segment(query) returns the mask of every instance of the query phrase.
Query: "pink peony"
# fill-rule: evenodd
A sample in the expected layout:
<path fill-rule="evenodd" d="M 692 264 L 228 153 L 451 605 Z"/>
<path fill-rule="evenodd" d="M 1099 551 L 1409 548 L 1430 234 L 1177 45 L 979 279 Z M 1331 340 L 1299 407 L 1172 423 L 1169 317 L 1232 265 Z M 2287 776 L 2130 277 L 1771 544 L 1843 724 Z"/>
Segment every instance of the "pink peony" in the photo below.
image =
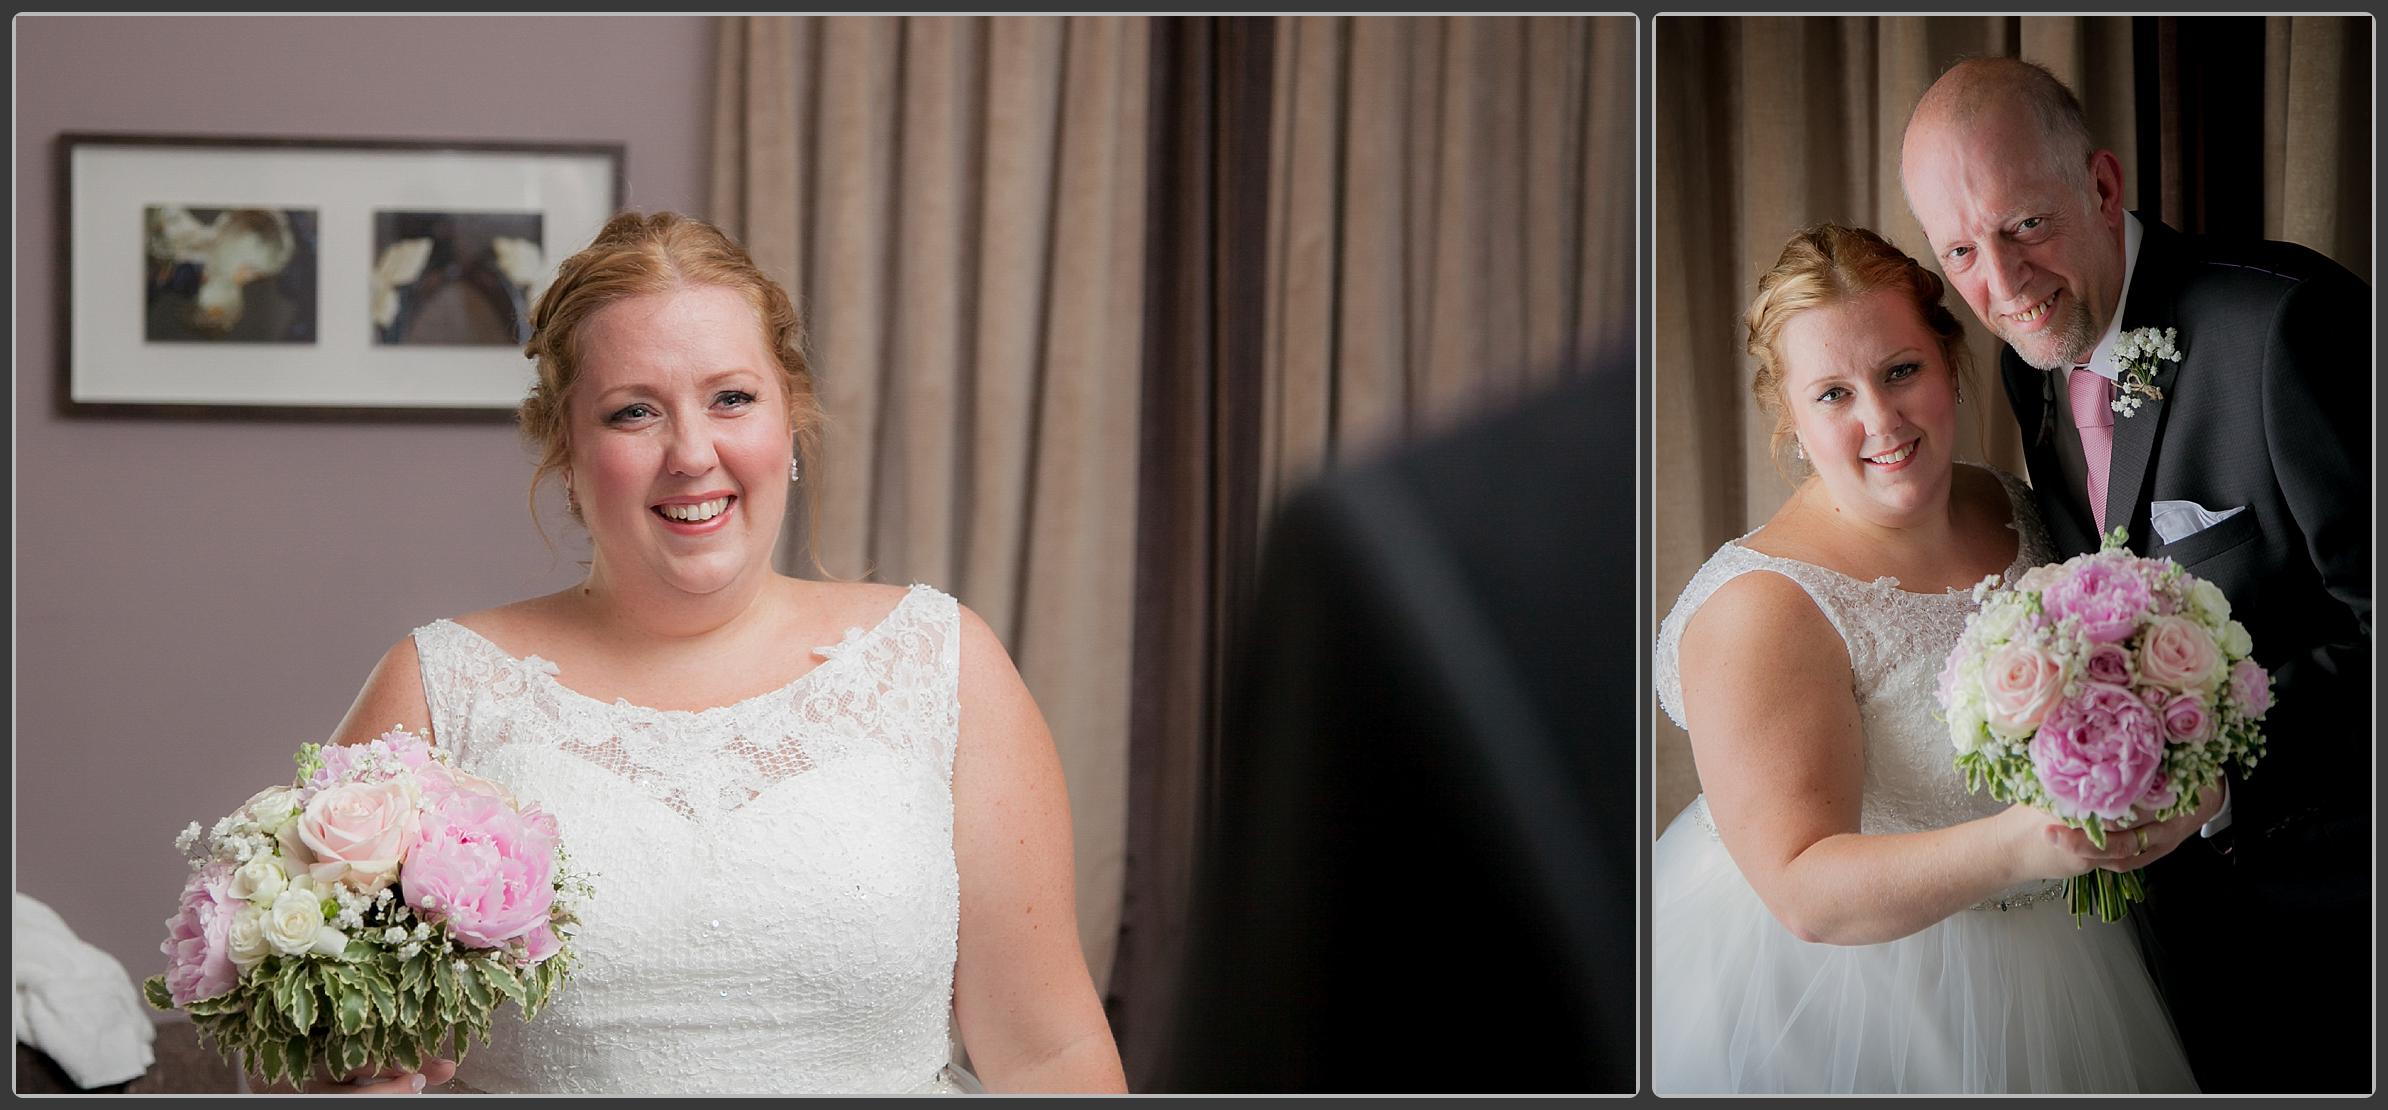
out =
<path fill-rule="evenodd" d="M 2062 697 L 2065 682 L 2062 664 L 2045 652 L 2017 641 L 1994 650 L 1987 659 L 1983 670 L 1985 715 L 1993 727 L 2004 733 L 2023 734 L 2036 730 L 2051 707 Z"/>
<path fill-rule="evenodd" d="M 221 995 L 238 984 L 238 969 L 230 958 L 228 936 L 232 922 L 244 905 L 225 890 L 234 869 L 228 862 L 218 861 L 193 874 L 184 888 L 178 913 L 166 922 L 170 933 L 160 950 L 170 961 L 164 980 L 174 1003 L 179 1006 Z"/>
<path fill-rule="evenodd" d="M 2114 643 L 2128 638 L 2149 608 L 2151 594 L 2141 576 L 2106 559 L 2090 558 L 2042 594 L 2042 607 L 2055 619 L 2073 618 L 2079 620 L 2083 634 L 2094 643 Z"/>
<path fill-rule="evenodd" d="M 2061 817 L 2122 819 L 2146 797 L 2161 766 L 2165 730 L 2156 713 L 2128 690 L 2102 683 L 2084 683 L 2080 695 L 2060 701 L 2046 717 L 2029 746 L 2030 761 Z"/>
<path fill-rule="evenodd" d="M 394 780 L 375 783 L 344 783 L 315 794 L 296 823 L 296 838 L 307 850 L 306 862 L 311 876 L 319 882 L 345 882 L 358 888 L 377 890 L 391 881 L 420 828 L 417 811 L 403 784 Z"/>
<path fill-rule="evenodd" d="M 2178 691 L 2209 691 L 2221 674 L 2222 656 L 2210 632 L 2191 619 L 2175 616 L 2159 616 L 2150 621 L 2141 640 L 2138 656 L 2140 680 Z"/>
<path fill-rule="evenodd" d="M 524 960 L 525 964 L 535 964 L 545 960 L 560 950 L 561 942 L 550 925 L 542 923 L 524 936 L 525 953 Z"/>
<path fill-rule="evenodd" d="M 2232 698 L 2244 716 L 2253 719 L 2262 717 L 2272 704 L 2269 674 L 2251 659 L 2242 659 L 2232 667 L 2229 676 Z"/>
<path fill-rule="evenodd" d="M 2175 743 L 2201 741 L 2211 735 L 2212 717 L 2202 697 L 2190 693 L 2172 696 L 2162 707 L 2160 713 L 2166 734 Z"/>
<path fill-rule="evenodd" d="M 2089 681 L 2118 686 L 2131 685 L 2130 653 L 2118 644 L 2102 643 L 2093 646 L 2087 654 L 2083 667 L 2083 677 Z"/>
<path fill-rule="evenodd" d="M 457 940 L 470 947 L 492 948 L 546 925 L 553 898 L 554 839 L 526 820 L 500 798 L 473 791 L 458 791 L 425 813 L 421 836 L 408 857 L 401 879 L 407 904 L 431 920 L 444 923 Z"/>

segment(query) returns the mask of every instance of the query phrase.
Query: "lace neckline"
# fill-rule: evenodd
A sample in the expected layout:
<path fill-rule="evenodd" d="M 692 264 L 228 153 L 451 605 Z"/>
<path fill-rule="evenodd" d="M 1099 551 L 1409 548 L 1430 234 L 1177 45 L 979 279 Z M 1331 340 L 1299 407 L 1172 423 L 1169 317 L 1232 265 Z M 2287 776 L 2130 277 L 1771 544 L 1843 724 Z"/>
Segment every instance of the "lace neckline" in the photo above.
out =
<path fill-rule="evenodd" d="M 776 703 L 836 665 L 841 658 L 858 654 L 854 649 L 882 636 L 927 588 L 916 584 L 885 614 L 867 630 L 860 626 L 850 626 L 839 643 L 813 647 L 812 652 L 823 660 L 780 686 L 726 704 L 693 710 L 656 708 L 634 703 L 621 696 L 608 701 L 566 685 L 560 680 L 558 664 L 535 653 L 517 658 L 483 634 L 452 620 L 443 619 L 435 623 L 453 626 L 493 654 L 541 681 L 563 696 L 589 704 L 665 718 L 698 720 L 735 713 L 765 702 Z"/>
<path fill-rule="evenodd" d="M 1897 575 L 1882 575 L 1868 581 L 1824 565 L 1785 556 L 1773 555 L 1748 546 L 1743 542 L 1763 530 L 1762 526 L 1724 544 L 1760 559 L 1807 567 L 1844 582 L 1910 598 L 1937 599 L 1955 596 L 1971 597 L 1972 584 L 1948 587 L 1939 591 L 1906 590 Z M 2016 490 L 1999 471 L 1983 465 L 1960 460 L 1960 464 L 1988 472 L 1999 482 L 2008 502 L 2009 512 L 2004 528 L 2015 535 L 2016 549 L 2014 556 L 2001 574 L 2002 581 L 2012 581 L 2026 569 L 2031 560 L 2031 544 L 2024 530 L 2024 507 Z"/>

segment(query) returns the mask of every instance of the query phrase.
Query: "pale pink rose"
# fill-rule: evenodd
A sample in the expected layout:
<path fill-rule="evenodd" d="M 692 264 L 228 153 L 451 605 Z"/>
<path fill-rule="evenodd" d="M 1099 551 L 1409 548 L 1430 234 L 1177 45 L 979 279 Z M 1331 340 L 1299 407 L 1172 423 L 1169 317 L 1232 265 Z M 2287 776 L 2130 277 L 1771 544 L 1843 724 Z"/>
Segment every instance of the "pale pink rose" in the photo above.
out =
<path fill-rule="evenodd" d="M 2060 565 L 2050 564 L 2042 564 L 2029 569 L 2015 582 L 2015 588 L 2020 591 L 2034 593 L 2043 593 L 2052 586 L 2063 579 L 2066 573 Z"/>
<path fill-rule="evenodd" d="M 319 882 L 344 882 L 364 889 L 379 889 L 394 878 L 406 852 L 418 836 L 420 826 L 417 810 L 401 782 L 387 781 L 375 783 L 349 783 L 328 788 L 312 798 L 296 824 L 298 838 L 309 851 L 308 871 Z"/>
<path fill-rule="evenodd" d="M 2232 698 L 2244 716 L 2253 719 L 2262 717 L 2273 703 L 2268 673 L 2251 659 L 2242 659 L 2232 667 L 2229 678 Z"/>
<path fill-rule="evenodd" d="M 1945 708 L 1952 703 L 1955 687 L 1960 669 L 1960 665 L 1965 656 L 1964 648 L 1961 644 L 1947 656 L 1936 683 L 1936 696 L 1938 704 Z"/>
<path fill-rule="evenodd" d="M 2100 683 L 2084 683 L 2078 696 L 2061 700 L 2047 715 L 2028 748 L 2031 760 L 2060 817 L 2122 819 L 2147 796 L 2161 765 L 2165 731 L 2155 712 L 2128 690 Z"/>
<path fill-rule="evenodd" d="M 2096 644 L 2088 652 L 2083 665 L 2083 676 L 2086 680 L 2111 685 L 2126 686 L 2131 684 L 2130 653 L 2118 644 Z"/>
<path fill-rule="evenodd" d="M 522 808 L 519 812 L 522 819 L 527 826 L 547 837 L 552 841 L 560 839 L 559 827 L 555 816 L 533 804 Z"/>
<path fill-rule="evenodd" d="M 2149 816 L 2173 804 L 2178 800 L 2178 791 L 2167 775 L 2160 772 L 2152 780 L 2148 793 L 2142 800 Z"/>
<path fill-rule="evenodd" d="M 2140 681 L 2186 692 L 2210 691 L 2222 672 L 2222 657 L 2210 633 L 2193 620 L 2175 615 L 2150 619 L 2142 637 L 2138 656 Z"/>
<path fill-rule="evenodd" d="M 443 804 L 449 797 L 461 794 L 483 796 L 498 799 L 512 809 L 517 805 L 514 796 L 502 786 L 491 780 L 432 762 L 414 772 L 422 794 L 424 808 L 431 809 Z"/>
<path fill-rule="evenodd" d="M 2202 698 L 2198 695 L 2180 694 L 2172 697 L 2165 703 L 2160 712 L 2167 736 L 2174 743 L 2202 741 L 2211 734 L 2212 718 Z"/>
<path fill-rule="evenodd" d="M 170 933 L 160 950 L 170 961 L 164 980 L 174 1003 L 179 1006 L 220 995 L 237 985 L 239 972 L 230 955 L 229 932 L 236 916 L 246 905 L 228 894 L 226 888 L 232 873 L 232 864 L 220 860 L 194 873 L 183 889 L 178 913 L 166 921 Z"/>
<path fill-rule="evenodd" d="M 2047 653 L 2025 643 L 2013 642 L 1994 650 L 1985 661 L 1983 669 L 1985 716 L 1994 729 L 2011 734 L 2029 733 L 2039 727 L 2044 716 L 2062 696 L 2065 683 L 2062 665 Z"/>
<path fill-rule="evenodd" d="M 407 904 L 431 921 L 443 922 L 460 943 L 477 948 L 493 948 L 546 924 L 553 899 L 554 839 L 526 821 L 501 799 L 477 792 L 459 791 L 448 795 L 438 808 L 427 810 L 419 839 L 408 856 L 401 883 Z"/>
<path fill-rule="evenodd" d="M 561 942 L 550 925 L 542 923 L 523 937 L 525 948 L 524 965 L 541 963 L 561 949 Z"/>
<path fill-rule="evenodd" d="M 2114 643 L 2128 638 L 2150 606 L 2149 591 L 2140 575 L 2110 559 L 2093 558 L 2081 563 L 2062 579 L 2048 587 L 2042 595 L 2042 606 L 2052 618 L 2060 621 L 2068 617 L 2079 620 L 2083 635 L 2093 643 Z"/>

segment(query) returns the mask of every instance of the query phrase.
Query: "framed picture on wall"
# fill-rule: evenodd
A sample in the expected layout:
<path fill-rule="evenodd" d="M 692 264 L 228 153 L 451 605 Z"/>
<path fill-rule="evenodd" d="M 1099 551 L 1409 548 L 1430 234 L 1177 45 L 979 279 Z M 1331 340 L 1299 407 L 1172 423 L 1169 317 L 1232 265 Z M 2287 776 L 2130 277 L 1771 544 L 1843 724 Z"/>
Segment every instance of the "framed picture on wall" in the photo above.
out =
<path fill-rule="evenodd" d="M 530 311 L 561 259 L 588 242 L 621 202 L 624 167 L 623 145 L 392 141 L 71 133 L 59 137 L 60 400 L 67 412 L 413 416 L 501 414 L 518 406 L 533 377 L 523 353 Z"/>

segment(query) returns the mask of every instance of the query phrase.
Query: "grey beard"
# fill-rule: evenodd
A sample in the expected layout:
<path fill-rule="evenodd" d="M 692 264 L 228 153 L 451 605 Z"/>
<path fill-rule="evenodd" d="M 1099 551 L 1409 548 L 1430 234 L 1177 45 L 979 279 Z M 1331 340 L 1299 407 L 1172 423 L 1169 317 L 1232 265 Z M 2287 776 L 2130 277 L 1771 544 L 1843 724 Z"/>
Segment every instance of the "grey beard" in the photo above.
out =
<path fill-rule="evenodd" d="M 2098 338 L 2086 308 L 2074 300 L 2057 331 L 2057 353 L 2053 357 L 2032 355 L 2002 335 L 2000 339 L 2028 365 L 2043 371 L 2053 371 L 2076 365 L 2094 350 Z"/>

